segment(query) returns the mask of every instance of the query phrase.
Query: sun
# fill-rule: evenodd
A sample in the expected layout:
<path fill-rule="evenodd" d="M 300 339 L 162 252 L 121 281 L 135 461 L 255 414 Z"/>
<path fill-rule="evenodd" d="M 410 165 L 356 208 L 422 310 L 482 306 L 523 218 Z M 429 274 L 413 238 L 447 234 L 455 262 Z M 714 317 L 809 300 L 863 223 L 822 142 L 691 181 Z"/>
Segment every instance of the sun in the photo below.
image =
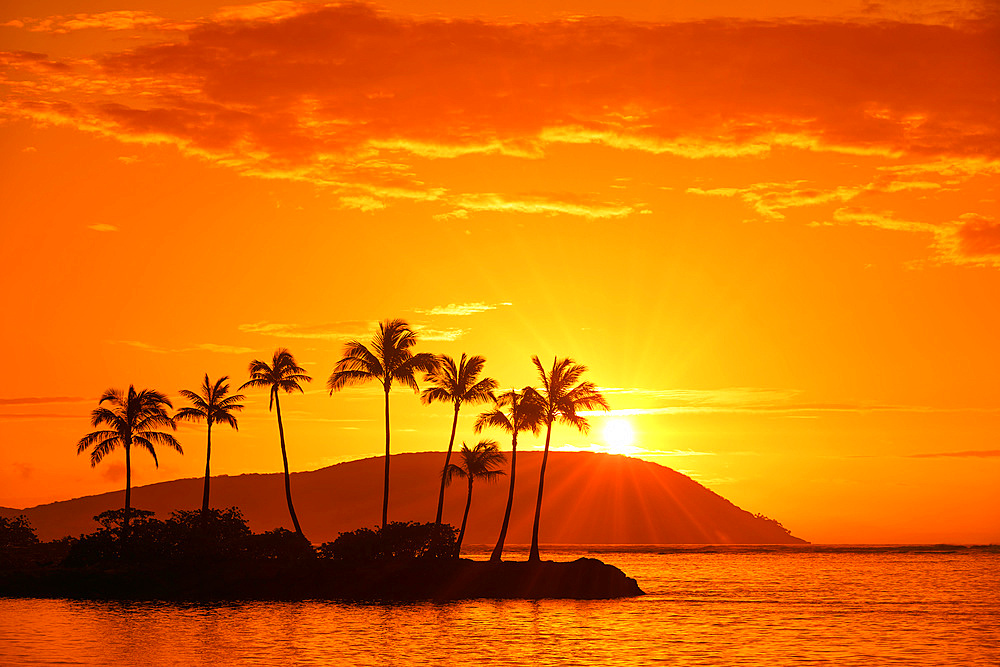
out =
<path fill-rule="evenodd" d="M 636 450 L 633 446 L 634 438 L 634 430 L 630 421 L 623 418 L 611 418 L 605 422 L 602 433 L 606 445 L 607 453 L 628 455 Z"/>

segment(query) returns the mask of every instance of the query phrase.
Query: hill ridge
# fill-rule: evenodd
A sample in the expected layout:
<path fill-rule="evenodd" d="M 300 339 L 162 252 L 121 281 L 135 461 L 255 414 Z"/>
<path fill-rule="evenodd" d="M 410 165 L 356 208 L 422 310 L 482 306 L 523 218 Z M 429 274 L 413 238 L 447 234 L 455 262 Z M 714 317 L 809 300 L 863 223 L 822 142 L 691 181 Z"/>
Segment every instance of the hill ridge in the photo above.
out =
<path fill-rule="evenodd" d="M 641 459 L 595 452 L 550 452 L 539 540 L 549 544 L 775 544 L 805 543 L 784 530 L 777 522 L 753 515 L 711 489 L 668 467 Z M 292 473 L 292 497 L 304 532 L 315 544 L 331 540 L 340 532 L 380 523 L 384 457 L 376 456 L 333 464 L 319 469 Z M 389 521 L 433 521 L 444 452 L 412 452 L 391 455 Z M 255 531 L 289 526 L 281 473 L 245 473 L 212 477 L 212 506 L 239 506 Z M 0 509 L 0 515 L 26 515 L 43 540 L 90 532 L 99 527 L 91 518 L 103 510 L 121 507 L 123 490 L 58 501 L 20 510 Z M 511 545 L 529 543 L 542 451 L 519 451 L 515 499 L 507 541 Z M 175 509 L 200 508 L 203 478 L 192 476 L 132 488 L 133 506 L 154 511 L 162 518 Z M 507 497 L 507 477 L 493 485 L 476 483 L 465 544 L 491 544 L 496 541 Z M 444 520 L 459 526 L 468 488 L 461 482 L 448 487 Z"/>

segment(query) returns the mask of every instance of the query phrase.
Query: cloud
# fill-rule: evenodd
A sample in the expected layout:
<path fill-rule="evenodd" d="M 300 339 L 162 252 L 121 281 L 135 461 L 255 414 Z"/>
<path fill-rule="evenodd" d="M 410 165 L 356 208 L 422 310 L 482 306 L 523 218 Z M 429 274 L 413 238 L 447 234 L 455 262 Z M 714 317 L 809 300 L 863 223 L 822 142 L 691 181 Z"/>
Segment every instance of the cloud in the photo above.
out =
<path fill-rule="evenodd" d="M 82 415 L 78 414 L 50 413 L 0 413 L 0 420 L 10 419 L 13 420 L 18 420 L 22 419 L 26 420 L 37 419 L 80 419 Z"/>
<path fill-rule="evenodd" d="M 185 153 L 254 176 L 308 181 L 332 190 L 344 206 L 373 211 L 401 199 L 439 203 L 447 211 L 564 214 L 596 220 L 630 216 L 640 208 L 628 202 L 591 201 L 571 196 L 452 192 L 415 176 L 416 161 L 492 154 L 535 160 L 557 145 L 589 145 L 698 159 L 765 155 L 779 149 L 916 161 L 965 160 L 991 166 L 1000 162 L 1000 110 L 994 101 L 995 74 L 1000 68 L 1000 22 L 993 13 L 965 10 L 953 21 L 766 21 L 708 20 L 645 24 L 612 18 L 579 18 L 533 23 L 395 16 L 358 3 L 329 6 L 280 1 L 224 8 L 198 21 L 171 23 L 147 12 L 123 11 L 18 20 L 28 29 L 55 32 L 88 29 L 172 31 L 164 41 L 61 64 L 42 57 L 5 54 L 0 115 L 74 127 L 131 142 L 172 144 Z M 855 189 L 812 190 L 804 184 L 799 188 L 741 192 L 762 215 L 776 217 L 789 207 L 851 200 Z M 885 188 L 920 189 L 915 179 Z M 888 15 L 910 20 L 897 3 Z"/>
<path fill-rule="evenodd" d="M 946 452 L 908 455 L 908 458 L 936 458 L 947 457 L 970 458 L 991 458 L 1000 457 L 1000 450 L 968 450 L 970 451 L 950 452 Z"/>
<path fill-rule="evenodd" d="M 481 302 L 473 302 L 471 303 L 455 304 L 453 303 L 446 306 L 439 306 L 425 310 L 417 309 L 415 312 L 428 315 L 461 316 L 465 316 L 496 309 L 498 306 L 509 306 L 513 304 L 505 302 L 494 304 L 488 304 Z"/>
<path fill-rule="evenodd" d="M 117 227 L 113 225 L 105 223 L 99 223 L 92 225 L 88 226 L 88 230 L 89 229 L 100 232 L 112 232 L 119 231 Z"/>
<path fill-rule="evenodd" d="M 585 201 L 581 198 L 559 198 L 542 195 L 507 196 L 495 193 L 480 193 L 457 196 L 451 200 L 464 211 L 512 212 L 525 213 L 538 213 L 550 215 L 562 214 L 593 219 L 619 218 L 627 216 L 635 210 L 630 206 L 617 204 Z"/>
<path fill-rule="evenodd" d="M 413 329 L 422 341 L 444 341 L 448 342 L 457 340 L 468 332 L 468 329 L 457 328 L 447 329 L 437 329 L 419 325 L 413 325 Z"/>
<path fill-rule="evenodd" d="M 329 340 L 347 340 L 364 336 L 369 333 L 374 325 L 367 321 L 346 321 L 312 325 L 285 323 L 273 323 L 265 321 L 242 324 L 238 326 L 238 331 L 278 337 Z"/>
<path fill-rule="evenodd" d="M 86 401 L 87 399 L 80 397 L 54 396 L 50 397 L 28 397 L 0 398 L 0 405 L 29 405 L 55 403 L 72 403 Z"/>
<path fill-rule="evenodd" d="M 611 405 L 631 404 L 631 407 L 615 408 L 609 411 L 580 411 L 583 416 L 632 416 L 688 414 L 753 414 L 795 417 L 834 413 L 904 412 L 909 413 L 935 413 L 1000 412 L 1000 408 L 941 408 L 933 406 L 795 401 L 803 392 L 790 389 L 737 387 L 703 390 L 684 389 L 654 390 L 631 388 L 600 388 L 602 393 Z"/>
<path fill-rule="evenodd" d="M 963 220 L 955 233 L 960 251 L 965 257 L 990 257 L 1000 261 L 1000 223 L 990 217 L 973 214 L 962 216 Z"/>
<path fill-rule="evenodd" d="M 115 342 L 126 345 L 157 354 L 168 354 L 198 351 L 204 351 L 228 354 L 249 354 L 255 350 L 252 348 L 237 346 L 209 343 L 204 343 L 188 347 L 180 348 L 166 348 L 141 341 L 129 340 L 120 340 Z"/>
<path fill-rule="evenodd" d="M 6 26 L 26 29 L 31 32 L 63 34 L 81 30 L 100 30 L 117 31 L 136 30 L 154 28 L 158 29 L 179 30 L 192 28 L 196 24 L 171 21 L 147 11 L 135 10 L 116 10 L 92 14 L 82 13 L 67 15 L 58 15 L 39 19 L 26 17 L 6 22 Z"/>

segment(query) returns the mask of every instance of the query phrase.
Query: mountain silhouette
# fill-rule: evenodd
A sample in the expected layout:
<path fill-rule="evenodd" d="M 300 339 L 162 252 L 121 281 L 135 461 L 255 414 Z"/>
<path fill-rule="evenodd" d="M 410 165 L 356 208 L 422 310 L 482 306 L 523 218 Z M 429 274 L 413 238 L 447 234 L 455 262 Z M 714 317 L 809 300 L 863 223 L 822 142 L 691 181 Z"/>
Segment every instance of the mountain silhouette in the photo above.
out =
<path fill-rule="evenodd" d="M 751 514 L 681 473 L 656 463 L 618 455 L 584 452 L 550 452 L 540 533 L 542 544 L 788 544 L 805 542 L 784 530 L 777 522 Z M 379 525 L 381 514 L 384 458 L 373 457 L 291 475 L 292 488 L 303 532 L 315 544 L 334 540 L 340 532 Z M 391 456 L 390 521 L 434 521 L 444 452 L 402 453 Z M 282 473 L 213 476 L 212 481 L 212 507 L 239 506 L 255 533 L 279 527 L 291 528 L 284 496 Z M 7 516 L 26 515 L 42 541 L 92 532 L 100 527 L 92 518 L 103 511 L 122 507 L 123 490 L 46 504 L 22 510 L 0 508 L 0 514 Z M 517 486 L 507 540 L 508 546 L 529 543 L 542 452 L 519 452 Z M 153 511 L 165 519 L 173 509 L 200 509 L 204 479 L 190 478 L 132 488 L 132 506 Z M 464 544 L 495 544 L 506 505 L 507 482 L 504 476 L 499 483 L 477 485 Z M 449 487 L 442 521 L 460 525 L 466 496 L 461 485 Z"/>

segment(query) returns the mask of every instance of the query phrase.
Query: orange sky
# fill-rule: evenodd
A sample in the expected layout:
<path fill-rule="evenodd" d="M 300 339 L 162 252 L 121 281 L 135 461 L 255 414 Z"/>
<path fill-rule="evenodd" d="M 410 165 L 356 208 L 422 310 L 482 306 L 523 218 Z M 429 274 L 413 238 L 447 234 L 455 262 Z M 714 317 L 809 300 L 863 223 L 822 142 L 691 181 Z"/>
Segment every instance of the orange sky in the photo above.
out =
<path fill-rule="evenodd" d="M 0 506 L 19 507 L 121 488 L 124 464 L 120 453 L 94 469 L 73 451 L 102 390 L 131 384 L 170 392 L 197 386 L 204 372 L 245 380 L 248 361 L 286 345 L 315 379 L 305 395 L 282 400 L 292 470 L 306 470 L 381 452 L 381 405 L 375 386 L 328 396 L 323 388 L 346 338 L 367 335 L 377 319 L 402 316 L 421 328 L 421 351 L 487 356 L 487 372 L 507 388 L 534 381 L 530 357 L 569 356 L 588 365 L 614 409 L 585 436 L 556 427 L 555 447 L 607 450 L 606 421 L 626 418 L 636 434 L 632 452 L 688 474 L 746 509 L 777 518 L 797 535 L 816 542 L 1000 542 L 1000 311 L 1000 101 L 1000 14 L 988 2 L 772 2 L 673 2 L 485 2 L 398 0 L 377 5 L 268 2 L 236 7 L 205 1 L 13 1 L 0 8 L 0 253 L 3 275 L 0 339 L 9 354 L 0 389 Z M 253 393 L 238 433 L 215 431 L 214 473 L 280 470 L 276 427 L 263 395 Z M 451 408 L 425 406 L 404 390 L 393 397 L 394 452 L 446 447 Z M 202 474 L 204 428 L 185 424 L 178 433 L 187 455 L 163 451 L 159 470 L 140 452 L 133 470 L 137 485 Z M 473 442 L 470 408 L 461 417 L 459 437 Z"/>

